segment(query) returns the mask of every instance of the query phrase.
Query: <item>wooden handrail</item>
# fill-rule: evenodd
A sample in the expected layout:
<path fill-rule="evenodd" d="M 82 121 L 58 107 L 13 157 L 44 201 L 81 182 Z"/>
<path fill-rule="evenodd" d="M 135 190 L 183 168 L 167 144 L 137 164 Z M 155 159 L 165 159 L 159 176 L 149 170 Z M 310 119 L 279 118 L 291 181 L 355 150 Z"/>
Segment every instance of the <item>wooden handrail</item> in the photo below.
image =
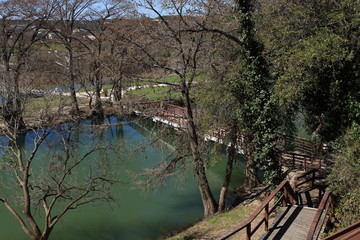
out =
<path fill-rule="evenodd" d="M 349 240 L 353 240 L 360 239 L 360 221 L 356 223 L 335 233 L 332 235 L 325 238 L 324 240 L 342 240 L 346 239 Z"/>
<path fill-rule="evenodd" d="M 327 151 L 327 146 L 321 143 L 312 141 L 297 137 L 289 135 L 282 133 L 276 133 L 282 141 L 278 141 L 278 143 L 286 147 L 287 146 L 293 146 L 293 150 L 298 151 L 305 153 L 309 155 L 316 156 L 320 155 Z"/>
<path fill-rule="evenodd" d="M 316 158 L 312 156 L 297 153 L 291 152 L 279 152 L 279 160 L 282 165 L 288 167 L 292 169 L 299 169 L 304 170 L 321 168 L 321 159 Z"/>
<path fill-rule="evenodd" d="M 326 215 L 329 209 L 332 208 L 333 202 L 333 196 L 331 192 L 326 192 L 322 199 L 322 200 L 319 206 L 316 214 L 310 227 L 306 240 L 310 240 L 317 239 L 320 233 L 324 223 L 325 223 Z"/>
<path fill-rule="evenodd" d="M 297 198 L 296 194 L 292 188 L 287 180 L 283 180 L 279 186 L 272 192 L 255 212 L 253 212 L 247 220 L 238 226 L 229 231 L 217 240 L 222 240 L 227 238 L 233 235 L 246 227 L 246 239 L 251 239 L 251 237 L 259 228 L 265 222 L 265 231 L 269 230 L 268 229 L 268 223 L 270 214 L 271 214 L 281 202 L 284 207 L 287 203 L 293 204 L 297 204 Z M 254 219 L 265 209 L 264 216 L 258 224 L 252 229 L 251 225 Z M 269 211 L 269 204 L 271 200 L 275 198 L 275 197 L 283 189 L 283 193 L 282 195 Z"/>
<path fill-rule="evenodd" d="M 326 150 L 324 145 L 320 143 L 293 136 L 288 135 L 281 133 L 276 132 L 275 134 L 279 136 L 283 141 L 277 141 L 282 145 L 286 146 L 290 145 L 294 145 L 294 150 L 297 150 L 308 155 L 299 154 L 295 156 L 305 156 L 310 157 L 317 156 Z M 186 118 L 186 108 L 164 102 L 165 101 L 153 101 L 151 102 L 143 102 L 149 105 L 154 105 L 150 108 L 160 111 L 167 112 L 171 117 L 174 116 L 181 118 Z M 126 93 L 131 96 L 140 99 L 145 99 L 144 97 L 138 96 L 132 93 Z M 200 116 L 201 112 L 193 109 L 193 113 L 196 117 Z M 321 167 L 321 162 L 319 159 L 315 159 L 318 166 L 315 167 L 317 168 Z M 305 161 L 305 169 L 306 167 L 307 161 Z M 310 164 L 310 168 L 313 168 L 312 164 Z"/>
<path fill-rule="evenodd" d="M 313 169 L 309 171 L 308 171 L 303 174 L 300 175 L 296 177 L 296 182 L 300 181 L 299 180 L 299 179 L 304 178 L 309 175 L 312 174 L 312 177 L 309 179 L 305 179 L 305 180 L 301 182 L 296 184 L 295 188 L 297 188 L 294 190 L 297 190 L 298 187 L 306 183 L 311 181 L 312 187 L 315 185 L 315 180 L 317 179 L 316 174 L 317 171 L 318 173 L 318 169 Z"/>

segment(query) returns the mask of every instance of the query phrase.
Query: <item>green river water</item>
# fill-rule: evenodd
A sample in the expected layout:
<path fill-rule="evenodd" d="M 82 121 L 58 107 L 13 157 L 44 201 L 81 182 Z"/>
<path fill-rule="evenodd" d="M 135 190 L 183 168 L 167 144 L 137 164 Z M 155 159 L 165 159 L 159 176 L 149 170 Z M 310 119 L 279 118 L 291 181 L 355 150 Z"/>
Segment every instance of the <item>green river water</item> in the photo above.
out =
<path fill-rule="evenodd" d="M 110 203 L 99 202 L 84 205 L 77 209 L 69 212 L 56 226 L 50 237 L 51 240 L 127 240 L 158 239 L 195 222 L 202 217 L 203 211 L 199 191 L 191 167 L 181 175 L 181 179 L 174 177 L 167 180 L 165 186 L 149 191 L 143 191 L 133 184 L 133 173 L 141 173 L 144 169 L 152 167 L 175 149 L 171 140 L 177 135 L 169 136 L 167 141 L 163 140 L 156 144 L 150 144 L 152 137 L 156 136 L 161 128 L 154 128 L 151 121 L 126 122 L 119 125 L 118 119 L 114 117 L 105 119 L 105 125 L 89 121 L 84 121 L 72 128 L 74 135 L 74 150 L 80 154 L 92 146 L 99 145 L 115 145 L 116 151 L 100 152 L 92 155 L 90 161 L 104 161 L 112 164 L 105 164 L 108 168 L 100 170 L 112 172 L 118 177 L 119 182 L 112 187 L 112 195 L 115 200 Z M 13 216 L 6 210 L 4 206 L 0 205 L 0 240 L 23 240 L 28 239 Z M 57 147 L 59 139 L 56 134 L 50 134 L 38 153 L 32 174 L 41 176 L 42 167 Z M 207 171 L 212 189 L 217 197 L 222 182 L 225 165 L 225 156 L 221 154 L 215 154 L 219 160 Z M 11 195 L 15 186 L 8 174 L 1 170 L 0 175 L 1 184 L 0 189 L 1 193 Z M 243 174 L 243 163 L 238 162 L 234 170 L 237 176 L 232 182 L 232 186 L 237 186 L 241 183 Z M 34 137 L 32 131 L 23 136 L 23 148 L 28 152 L 32 149 Z M 2 145 L 7 145 L 4 137 Z"/>

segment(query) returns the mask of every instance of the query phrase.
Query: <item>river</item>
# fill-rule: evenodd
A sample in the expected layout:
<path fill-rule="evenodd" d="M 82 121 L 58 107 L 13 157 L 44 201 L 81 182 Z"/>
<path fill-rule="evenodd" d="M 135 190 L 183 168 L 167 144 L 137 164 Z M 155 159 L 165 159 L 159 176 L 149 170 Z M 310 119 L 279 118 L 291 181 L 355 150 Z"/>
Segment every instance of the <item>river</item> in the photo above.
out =
<path fill-rule="evenodd" d="M 104 161 L 112 161 L 109 171 L 115 170 L 120 181 L 112 189 L 113 201 L 109 203 L 100 202 L 88 204 L 70 212 L 56 225 L 50 239 L 55 240 L 127 240 L 158 239 L 180 229 L 201 219 L 203 212 L 199 191 L 191 168 L 182 173 L 180 177 L 171 177 L 163 187 L 148 191 L 144 191 L 133 184 L 133 173 L 140 173 L 145 169 L 153 166 L 174 150 L 176 134 L 170 136 L 156 144 L 151 144 L 152 137 L 156 137 L 161 128 L 154 128 L 152 121 L 145 121 L 125 122 L 119 125 L 117 117 L 109 117 L 101 124 L 90 121 L 84 121 L 72 128 L 77 134 L 75 145 L 81 146 L 76 151 L 86 151 L 85 146 L 113 144 L 118 150 L 98 154 L 93 158 L 100 158 Z M 0 204 L 0 240 L 22 240 L 28 239 L 13 216 Z M 207 172 L 212 189 L 217 197 L 222 182 L 225 165 L 225 155 L 209 152 L 208 156 L 214 156 L 219 159 Z M 41 172 L 41 168 L 48 159 L 59 140 L 55 134 L 50 134 L 40 149 L 38 162 L 35 166 L 34 172 Z M 15 185 L 2 170 L 0 178 L 2 184 L 0 192 L 7 194 Z M 243 180 L 243 173 L 244 165 L 242 161 L 236 164 L 234 172 L 238 176 L 232 180 L 232 186 L 238 186 Z M 24 150 L 28 151 L 32 148 L 34 133 L 28 132 L 23 139 Z M 90 133 L 97 132 L 96 136 Z"/>

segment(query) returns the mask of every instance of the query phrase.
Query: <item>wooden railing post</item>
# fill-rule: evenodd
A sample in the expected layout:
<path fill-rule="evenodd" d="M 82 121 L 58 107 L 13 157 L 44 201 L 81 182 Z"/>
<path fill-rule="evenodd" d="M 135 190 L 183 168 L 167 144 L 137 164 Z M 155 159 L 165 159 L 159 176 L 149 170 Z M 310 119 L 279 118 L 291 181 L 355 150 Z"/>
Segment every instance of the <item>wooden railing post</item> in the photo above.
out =
<path fill-rule="evenodd" d="M 316 173 L 315 175 L 316 171 L 313 171 L 312 178 L 312 183 L 311 187 L 314 187 L 315 183 L 315 177 Z"/>
<path fill-rule="evenodd" d="M 246 227 L 246 240 L 250 240 L 251 238 L 251 223 L 249 223 Z"/>
<path fill-rule="evenodd" d="M 266 204 L 264 211 L 265 209 L 265 218 L 264 216 L 265 222 L 265 231 L 268 231 L 269 215 L 269 204 Z"/>
<path fill-rule="evenodd" d="M 284 208 L 286 206 L 287 200 L 287 194 L 288 196 L 287 190 L 288 189 L 284 188 L 283 196 L 282 205 Z"/>
<path fill-rule="evenodd" d="M 293 167 L 292 165 L 293 169 L 295 169 L 295 155 L 296 154 L 292 153 Z"/>
<path fill-rule="evenodd" d="M 238 232 L 246 228 L 246 239 L 251 239 L 251 237 L 260 227 L 265 222 L 265 230 L 268 230 L 269 221 L 269 217 L 271 213 L 275 211 L 277 206 L 281 205 L 285 206 L 288 202 L 288 197 L 290 197 L 293 202 L 297 195 L 293 190 L 287 180 L 283 180 L 278 186 L 264 201 L 257 209 L 256 211 L 252 213 L 250 217 L 242 224 L 236 227 L 220 237 L 216 240 L 224 240 Z M 265 216 L 257 223 L 254 222 L 254 219 L 260 215 L 264 210 Z M 282 196 L 271 206 L 269 202 L 279 195 L 282 191 Z M 253 230 L 251 224 L 254 223 Z"/>

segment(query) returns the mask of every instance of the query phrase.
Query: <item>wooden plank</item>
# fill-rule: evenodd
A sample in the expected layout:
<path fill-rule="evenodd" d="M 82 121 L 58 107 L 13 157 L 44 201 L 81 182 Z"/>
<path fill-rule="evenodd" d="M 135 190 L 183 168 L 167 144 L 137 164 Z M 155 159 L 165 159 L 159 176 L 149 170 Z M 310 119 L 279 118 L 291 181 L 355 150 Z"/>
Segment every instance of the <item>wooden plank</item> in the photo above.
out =
<path fill-rule="evenodd" d="M 260 239 L 274 240 L 283 239 L 288 239 L 305 240 L 312 220 L 316 213 L 316 209 L 304 207 L 296 206 L 290 206 L 286 207 L 282 207 L 278 213 L 276 218 L 274 222 L 270 228 L 268 232 L 264 233 Z"/>

